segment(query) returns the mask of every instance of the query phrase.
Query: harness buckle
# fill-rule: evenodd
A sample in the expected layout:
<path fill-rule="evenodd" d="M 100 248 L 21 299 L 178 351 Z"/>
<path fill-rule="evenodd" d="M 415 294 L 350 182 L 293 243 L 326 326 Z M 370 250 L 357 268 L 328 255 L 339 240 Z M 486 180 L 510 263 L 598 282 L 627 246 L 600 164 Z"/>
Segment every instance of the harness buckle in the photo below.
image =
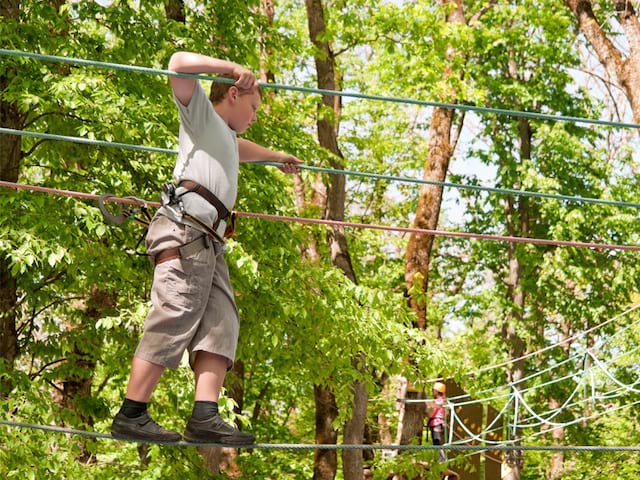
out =
<path fill-rule="evenodd" d="M 177 187 L 172 183 L 165 183 L 160 194 L 161 206 L 175 209 L 177 206 L 177 213 L 181 216 L 183 216 L 185 212 L 184 206 L 181 198 L 176 191 Z"/>
<path fill-rule="evenodd" d="M 162 206 L 165 207 L 178 203 L 178 198 L 176 192 L 176 186 L 172 183 L 165 183 L 160 194 L 160 198 Z"/>

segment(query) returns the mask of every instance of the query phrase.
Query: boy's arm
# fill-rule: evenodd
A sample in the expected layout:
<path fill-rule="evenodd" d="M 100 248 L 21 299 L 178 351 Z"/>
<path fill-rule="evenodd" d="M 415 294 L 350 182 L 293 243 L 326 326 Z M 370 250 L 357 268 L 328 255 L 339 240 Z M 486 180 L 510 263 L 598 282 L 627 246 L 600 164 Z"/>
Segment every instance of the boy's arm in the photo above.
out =
<path fill-rule="evenodd" d="M 237 80 L 235 84 L 238 88 L 245 89 L 251 88 L 257 81 L 253 73 L 247 69 L 236 63 L 199 54 L 190 52 L 176 52 L 171 56 L 168 66 L 168 70 L 178 73 L 205 74 L 203 73 L 227 74 L 231 75 Z M 196 83 L 196 79 L 171 76 L 170 83 L 176 97 L 185 106 L 189 105 Z"/>
<path fill-rule="evenodd" d="M 296 166 L 304 162 L 292 155 L 281 152 L 274 151 L 245 139 L 239 138 L 238 140 L 239 156 L 240 162 L 248 163 L 251 162 L 268 161 L 282 163 L 283 165 L 279 168 L 286 173 L 293 173 L 298 170 Z"/>

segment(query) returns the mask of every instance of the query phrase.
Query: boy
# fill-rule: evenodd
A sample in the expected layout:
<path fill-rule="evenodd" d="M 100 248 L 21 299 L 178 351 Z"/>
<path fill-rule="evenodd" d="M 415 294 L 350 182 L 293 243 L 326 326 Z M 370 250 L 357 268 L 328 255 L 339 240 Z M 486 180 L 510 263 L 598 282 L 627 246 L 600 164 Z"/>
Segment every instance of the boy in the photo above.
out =
<path fill-rule="evenodd" d="M 213 83 L 210 101 L 196 79 L 171 76 L 170 81 L 180 118 L 178 158 L 173 172 L 178 186 L 164 191 L 166 195 L 149 228 L 146 240 L 147 250 L 155 265 L 151 295 L 152 307 L 145 321 L 144 332 L 134 356 L 125 399 L 111 426 L 112 436 L 122 439 L 167 442 L 180 441 L 181 434 L 162 428 L 148 415 L 147 408 L 152 392 L 166 368 L 176 369 L 184 352 L 188 350 L 195 377 L 195 403 L 184 433 L 186 441 L 244 445 L 255 442 L 254 435 L 240 431 L 220 418 L 217 404 L 226 372 L 233 364 L 239 332 L 239 321 L 227 267 L 223 256 L 226 219 L 236 200 L 239 162 L 272 161 L 283 163 L 282 171 L 293 173 L 301 161 L 294 156 L 269 150 L 250 141 L 236 138 L 254 123 L 262 97 L 255 76 L 247 69 L 235 63 L 189 52 L 175 52 L 169 62 L 169 70 L 178 73 L 202 74 L 211 73 L 236 79 L 234 84 Z"/>

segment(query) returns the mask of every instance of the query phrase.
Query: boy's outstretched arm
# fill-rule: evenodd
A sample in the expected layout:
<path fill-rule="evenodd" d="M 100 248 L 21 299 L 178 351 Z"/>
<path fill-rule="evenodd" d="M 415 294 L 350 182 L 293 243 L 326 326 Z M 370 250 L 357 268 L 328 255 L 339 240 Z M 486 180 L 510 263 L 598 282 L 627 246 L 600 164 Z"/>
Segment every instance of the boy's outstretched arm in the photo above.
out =
<path fill-rule="evenodd" d="M 209 73 L 222 74 L 228 74 L 236 78 L 236 86 L 241 89 L 249 89 L 257 82 L 256 78 L 251 71 L 234 62 L 215 58 L 196 53 L 179 51 L 173 54 L 169 60 L 168 69 L 173 72 L 180 73 L 203 74 Z M 170 82 L 176 97 L 185 106 L 189 105 L 195 85 L 196 79 L 170 76 Z"/>
<path fill-rule="evenodd" d="M 244 163 L 264 161 L 283 163 L 283 165 L 279 168 L 286 173 L 294 173 L 298 171 L 297 165 L 304 163 L 293 155 L 281 152 L 277 152 L 257 144 L 248 140 L 239 138 L 238 140 L 239 156 L 240 162 L 246 162 Z"/>

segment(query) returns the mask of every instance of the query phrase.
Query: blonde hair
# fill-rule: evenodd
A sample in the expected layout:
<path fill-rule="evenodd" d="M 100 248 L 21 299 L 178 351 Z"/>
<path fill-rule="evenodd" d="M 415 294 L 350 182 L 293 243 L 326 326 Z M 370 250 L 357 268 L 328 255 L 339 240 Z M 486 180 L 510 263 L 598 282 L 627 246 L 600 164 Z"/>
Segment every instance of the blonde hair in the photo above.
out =
<path fill-rule="evenodd" d="M 215 105 L 221 102 L 225 97 L 231 87 L 236 85 L 230 83 L 212 82 L 209 98 L 211 102 Z M 239 94 L 241 96 L 251 94 L 257 92 L 262 99 L 262 93 L 260 88 L 257 84 L 250 88 L 238 88 Z M 224 74 L 219 77 L 235 80 L 233 76 L 228 74 Z"/>

